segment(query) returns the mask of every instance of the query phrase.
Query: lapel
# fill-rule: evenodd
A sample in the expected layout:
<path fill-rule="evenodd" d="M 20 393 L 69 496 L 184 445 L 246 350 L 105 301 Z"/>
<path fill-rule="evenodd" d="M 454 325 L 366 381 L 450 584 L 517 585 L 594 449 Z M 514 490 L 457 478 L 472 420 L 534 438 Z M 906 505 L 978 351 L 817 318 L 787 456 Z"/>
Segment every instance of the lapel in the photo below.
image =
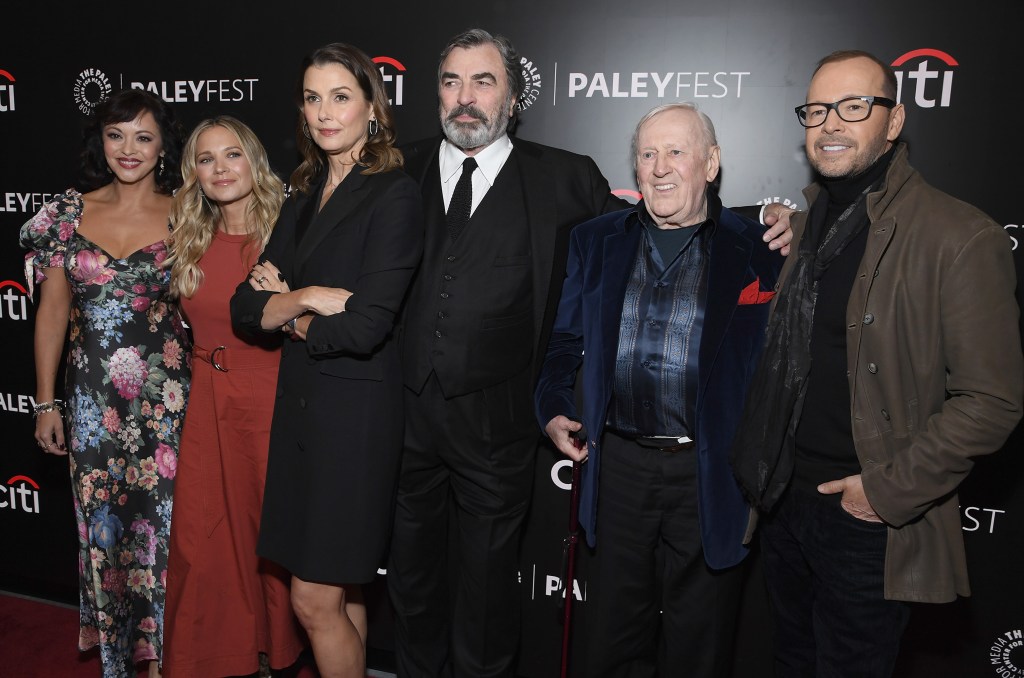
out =
<path fill-rule="evenodd" d="M 354 168 L 336 189 L 319 213 L 315 212 L 321 193 L 321 188 L 326 179 L 326 173 L 321 179 L 317 190 L 313 192 L 311 198 L 301 212 L 302 222 L 308 224 L 297 245 L 295 261 L 296 268 L 300 268 L 303 262 L 314 252 L 325 237 L 349 215 L 353 212 L 370 192 L 367 185 L 368 177 Z"/>
<path fill-rule="evenodd" d="M 701 403 L 714 362 L 737 305 L 751 257 L 753 244 L 746 238 L 737 233 L 732 222 L 720 213 L 716 230 L 713 238 L 708 265 L 708 283 L 705 307 L 705 315 L 700 342 L 699 363 L 699 385 L 696 415 L 700 416 Z"/>
<path fill-rule="evenodd" d="M 560 228 L 572 228 L 575 224 L 560 224 L 555 194 L 557 190 L 554 175 L 549 163 L 544 163 L 542 150 L 514 138 L 512 153 L 517 160 L 531 243 L 534 302 L 534 326 L 536 335 L 545 326 L 544 317 L 547 310 L 557 308 L 557 301 L 552 305 L 552 294 L 556 300 L 561 290 L 561 281 L 564 276 L 564 269 L 554 272 L 556 248 Z M 547 346 L 538 348 L 541 356 Z"/>
<path fill-rule="evenodd" d="M 602 270 L 587 272 L 593 275 L 597 275 L 601 281 L 599 316 L 597 320 L 602 339 L 602 363 L 605 367 L 605 377 L 610 386 L 614 371 L 625 292 L 636 261 L 642 235 L 643 228 L 635 217 L 628 217 L 622 222 L 622 227 L 603 239 L 603 256 L 596 262 Z"/>
<path fill-rule="evenodd" d="M 414 177 L 420 184 L 424 212 L 425 234 L 423 262 L 432 263 L 442 261 L 443 252 L 450 246 L 451 242 L 448 234 L 443 197 L 441 187 L 439 161 L 436 147 L 419 172 Z"/>

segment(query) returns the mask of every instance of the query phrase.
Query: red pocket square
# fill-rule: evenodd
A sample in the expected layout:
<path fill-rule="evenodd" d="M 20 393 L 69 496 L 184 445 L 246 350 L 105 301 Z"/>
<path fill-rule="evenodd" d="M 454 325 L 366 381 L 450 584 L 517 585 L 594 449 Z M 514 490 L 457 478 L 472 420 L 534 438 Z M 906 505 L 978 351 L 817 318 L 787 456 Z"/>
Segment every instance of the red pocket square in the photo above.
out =
<path fill-rule="evenodd" d="M 762 291 L 759 289 L 760 285 L 760 278 L 756 279 L 742 290 L 739 297 L 738 304 L 740 305 L 761 304 L 769 302 L 775 295 L 775 291 Z"/>

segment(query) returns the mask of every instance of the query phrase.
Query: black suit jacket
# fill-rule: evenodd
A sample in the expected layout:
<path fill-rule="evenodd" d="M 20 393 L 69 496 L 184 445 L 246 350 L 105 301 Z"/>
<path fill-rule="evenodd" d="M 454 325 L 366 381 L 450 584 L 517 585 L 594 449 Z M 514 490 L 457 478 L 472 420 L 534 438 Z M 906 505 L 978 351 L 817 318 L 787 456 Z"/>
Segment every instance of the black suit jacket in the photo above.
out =
<path fill-rule="evenodd" d="M 401 171 L 364 175 L 355 170 L 344 180 L 320 213 L 316 213 L 323 176 L 308 194 L 296 193 L 282 206 L 280 218 L 261 258 L 278 266 L 292 290 L 315 285 L 344 288 L 352 292 L 344 312 L 329 316 L 316 316 L 309 325 L 306 342 L 284 342 L 274 428 L 294 427 L 296 435 L 312 446 L 331 445 L 339 430 L 361 431 L 367 428 L 362 414 L 353 415 L 361 421 L 348 421 L 344 407 L 327 417 L 312 416 L 312 402 L 353 402 L 365 397 L 365 386 L 373 381 L 389 384 L 387 399 L 393 402 L 401 393 L 399 356 L 392 332 L 404 295 L 422 252 L 422 215 L 417 187 Z M 246 279 L 237 288 L 231 302 L 232 322 L 241 332 L 259 333 L 263 308 L 273 293 L 253 290 Z M 393 429 L 392 411 L 381 411 L 378 423 Z M 365 444 L 373 444 L 373 434 L 370 430 Z"/>
<path fill-rule="evenodd" d="M 625 202 L 612 195 L 607 181 L 592 158 L 514 138 L 511 161 L 502 168 L 499 178 L 514 165 L 518 172 L 529 234 L 532 269 L 532 315 L 533 337 L 529 347 L 531 375 L 536 376 L 546 349 L 564 275 L 569 232 L 573 227 L 598 215 L 628 206 Z M 412 336 L 407 330 L 412 327 L 424 328 L 426 317 L 437 313 L 433 282 L 444 267 L 443 257 L 427 255 L 416 275 L 405 312 L 405 328 L 407 385 L 417 388 L 422 385 L 409 383 L 412 359 L 432 337 Z M 466 380 L 452 387 L 451 395 L 473 391 L 507 379 L 508 354 L 493 351 L 466 356 Z M 405 147 L 406 170 L 419 184 L 424 197 L 440 187 L 440 179 L 437 159 L 442 138 L 438 137 Z M 445 248 L 435 246 L 438 239 L 448 239 L 443 213 L 428 209 L 425 219 L 427 252 L 443 252 Z M 487 281 L 488 285 L 502 285 L 504 277 L 500 266 L 496 266 Z M 497 182 L 486 194 L 484 201 L 498 199 L 492 193 L 500 188 Z"/>

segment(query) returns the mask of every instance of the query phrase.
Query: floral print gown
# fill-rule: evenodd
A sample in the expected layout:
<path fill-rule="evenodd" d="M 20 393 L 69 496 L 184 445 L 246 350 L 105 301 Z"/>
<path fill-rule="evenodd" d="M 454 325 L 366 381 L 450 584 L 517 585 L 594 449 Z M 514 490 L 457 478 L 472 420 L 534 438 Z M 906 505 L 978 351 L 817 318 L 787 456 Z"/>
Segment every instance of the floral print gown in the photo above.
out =
<path fill-rule="evenodd" d="M 190 376 L 190 345 L 176 306 L 167 299 L 169 270 L 157 267 L 167 256 L 165 242 L 159 241 L 118 260 L 76 232 L 83 210 L 82 195 L 71 189 L 47 205 L 21 229 L 21 245 L 31 250 L 25 261 L 30 286 L 43 279 L 42 267 L 64 267 L 72 296 L 64 416 L 80 548 L 80 650 L 99 645 L 105 678 L 133 675 L 135 663 L 159 658 L 161 651 L 168 544 L 178 443 L 184 416 Z"/>

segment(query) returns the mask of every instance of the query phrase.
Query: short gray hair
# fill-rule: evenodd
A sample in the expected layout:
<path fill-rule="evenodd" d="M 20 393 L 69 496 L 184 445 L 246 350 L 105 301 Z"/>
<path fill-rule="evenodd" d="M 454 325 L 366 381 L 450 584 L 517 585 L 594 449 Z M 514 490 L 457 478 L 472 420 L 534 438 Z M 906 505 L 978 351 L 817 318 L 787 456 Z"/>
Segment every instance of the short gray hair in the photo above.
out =
<path fill-rule="evenodd" d="M 468 49 L 485 45 L 492 45 L 499 51 L 504 67 L 509 89 L 509 94 L 506 109 L 519 100 L 526 87 L 526 80 L 522 70 L 519 56 L 512 42 L 504 36 L 490 34 L 486 29 L 474 28 L 465 31 L 451 38 L 442 51 L 438 63 L 438 84 L 441 79 L 443 64 L 454 49 L 459 48 Z M 513 113 L 507 126 L 511 130 L 514 126 L 518 117 L 518 110 L 513 107 Z"/>
<path fill-rule="evenodd" d="M 636 125 L 631 142 L 631 156 L 634 169 L 636 168 L 636 160 L 638 149 L 638 139 L 641 128 L 650 120 L 664 112 L 672 110 L 686 110 L 695 113 L 700 121 L 705 143 L 705 156 L 711 148 L 718 145 L 715 128 L 710 118 L 693 102 L 676 102 L 657 106 L 646 113 Z"/>

